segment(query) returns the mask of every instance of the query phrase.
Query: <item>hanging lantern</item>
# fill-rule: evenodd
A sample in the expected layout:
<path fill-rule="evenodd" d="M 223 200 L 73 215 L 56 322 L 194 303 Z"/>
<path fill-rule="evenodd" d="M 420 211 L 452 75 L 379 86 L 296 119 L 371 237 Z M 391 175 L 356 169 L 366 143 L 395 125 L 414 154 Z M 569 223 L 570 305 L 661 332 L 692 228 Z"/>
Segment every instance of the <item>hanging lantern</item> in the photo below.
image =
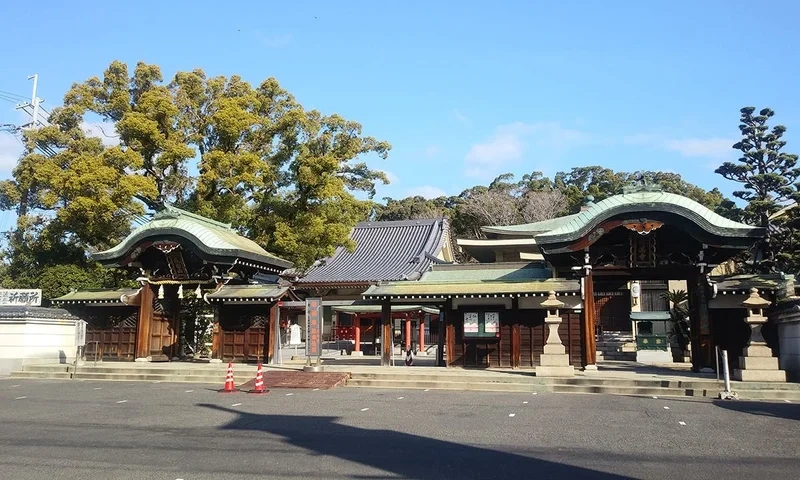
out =
<path fill-rule="evenodd" d="M 200 285 L 198 285 L 194 293 L 197 299 L 202 297 L 202 291 Z"/>
<path fill-rule="evenodd" d="M 183 297 L 183 285 L 179 285 L 177 294 L 179 299 L 182 299 Z"/>
<path fill-rule="evenodd" d="M 164 299 L 164 289 L 163 285 L 160 285 L 158 291 L 158 299 Z"/>

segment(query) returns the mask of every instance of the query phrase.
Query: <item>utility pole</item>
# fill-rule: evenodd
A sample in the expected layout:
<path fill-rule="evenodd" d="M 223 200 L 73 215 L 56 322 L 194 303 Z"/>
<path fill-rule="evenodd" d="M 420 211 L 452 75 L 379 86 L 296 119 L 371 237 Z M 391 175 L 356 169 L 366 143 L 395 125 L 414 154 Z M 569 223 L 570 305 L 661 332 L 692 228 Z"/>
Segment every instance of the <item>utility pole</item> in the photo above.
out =
<path fill-rule="evenodd" d="M 24 125 L 23 128 L 36 129 L 38 125 L 39 121 L 38 122 L 39 106 L 44 100 L 37 97 L 38 78 L 38 74 L 35 74 L 28 77 L 28 80 L 33 80 L 33 85 L 31 101 L 28 103 L 18 105 L 14 108 L 28 112 L 27 108 L 32 108 L 31 121 L 28 125 Z"/>

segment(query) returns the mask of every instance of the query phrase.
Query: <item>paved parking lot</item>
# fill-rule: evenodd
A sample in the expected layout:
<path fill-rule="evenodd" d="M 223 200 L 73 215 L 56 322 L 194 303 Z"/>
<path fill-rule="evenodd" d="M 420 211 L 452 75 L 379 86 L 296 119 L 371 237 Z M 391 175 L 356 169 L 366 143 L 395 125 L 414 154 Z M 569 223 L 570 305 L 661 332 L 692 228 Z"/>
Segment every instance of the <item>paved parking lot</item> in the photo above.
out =
<path fill-rule="evenodd" d="M 800 405 L 794 403 L 724 402 L 678 398 L 670 399 L 596 395 L 427 392 L 339 388 L 327 391 L 274 389 L 269 395 L 219 394 L 213 386 L 108 382 L 3 379 L 0 384 L 0 477 L 14 479 L 116 478 L 121 479 L 242 479 L 265 478 L 295 479 L 380 478 L 445 479 L 494 478 L 744 478 L 795 479 L 800 471 Z"/>

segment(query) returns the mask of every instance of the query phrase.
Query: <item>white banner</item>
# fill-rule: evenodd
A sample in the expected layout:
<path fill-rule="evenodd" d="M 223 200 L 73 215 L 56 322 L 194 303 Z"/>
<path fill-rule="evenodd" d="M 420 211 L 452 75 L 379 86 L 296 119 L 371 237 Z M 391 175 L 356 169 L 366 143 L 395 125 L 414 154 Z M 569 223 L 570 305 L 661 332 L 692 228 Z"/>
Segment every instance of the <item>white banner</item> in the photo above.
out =
<path fill-rule="evenodd" d="M 42 296 L 42 289 L 0 289 L 0 306 L 41 306 Z"/>

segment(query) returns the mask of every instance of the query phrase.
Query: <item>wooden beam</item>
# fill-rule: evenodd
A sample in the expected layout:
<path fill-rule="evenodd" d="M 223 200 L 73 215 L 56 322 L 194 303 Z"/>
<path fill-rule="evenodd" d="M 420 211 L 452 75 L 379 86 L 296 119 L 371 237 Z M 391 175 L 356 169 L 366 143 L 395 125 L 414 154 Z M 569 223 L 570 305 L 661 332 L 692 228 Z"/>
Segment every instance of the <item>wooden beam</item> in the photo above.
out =
<path fill-rule="evenodd" d="M 704 275 L 697 272 L 687 281 L 687 286 L 689 297 L 692 370 L 697 372 L 704 368 L 712 368 L 715 364 L 714 358 L 713 339 L 711 333 L 708 305 L 708 299 Z"/>
<path fill-rule="evenodd" d="M 593 271 L 589 269 L 589 273 L 584 278 L 584 293 L 583 338 L 583 366 L 596 366 L 596 347 L 595 334 L 596 316 L 594 292 L 594 278 Z"/>
<path fill-rule="evenodd" d="M 393 339 L 392 322 L 391 301 L 387 299 L 382 302 L 382 316 L 381 320 L 382 326 L 381 351 L 382 351 L 381 360 L 381 366 L 390 366 L 393 352 Z"/>
<path fill-rule="evenodd" d="M 512 298 L 512 314 L 511 337 L 511 368 L 519 368 L 521 364 L 520 327 L 520 321 L 519 298 Z"/>
<path fill-rule="evenodd" d="M 451 315 L 452 305 L 452 300 L 447 300 L 440 316 L 438 319 L 438 332 L 437 355 L 437 366 L 447 366 L 444 353 L 445 352 L 446 338 L 446 325 Z"/>
<path fill-rule="evenodd" d="M 276 341 L 279 341 L 280 317 L 280 307 L 278 302 L 274 302 L 271 306 L 269 310 L 268 324 L 266 330 L 266 335 L 265 342 L 266 346 L 265 359 L 265 363 L 270 364 L 274 363 L 274 360 L 276 348 Z"/>
<path fill-rule="evenodd" d="M 149 356 L 150 352 L 150 327 L 152 319 L 154 295 L 151 285 L 145 284 L 142 288 L 137 323 L 136 346 L 135 358 L 145 358 Z"/>

